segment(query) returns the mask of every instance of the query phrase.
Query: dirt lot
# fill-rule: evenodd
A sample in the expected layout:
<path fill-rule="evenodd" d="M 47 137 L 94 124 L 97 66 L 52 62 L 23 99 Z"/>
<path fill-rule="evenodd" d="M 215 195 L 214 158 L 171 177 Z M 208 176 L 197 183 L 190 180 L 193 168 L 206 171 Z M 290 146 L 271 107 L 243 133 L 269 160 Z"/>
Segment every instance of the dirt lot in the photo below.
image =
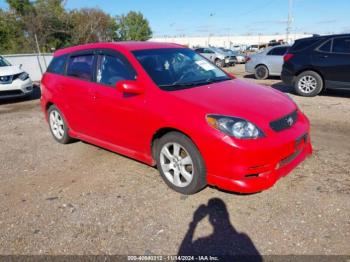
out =
<path fill-rule="evenodd" d="M 332 92 L 313 98 L 304 98 L 291 95 L 311 120 L 314 154 L 288 176 L 280 180 L 272 189 L 253 195 L 238 195 L 220 191 L 214 188 L 208 188 L 193 196 L 183 196 L 167 188 L 154 168 L 80 141 L 69 145 L 60 145 L 53 140 L 40 110 L 39 99 L 10 101 L 0 104 L 0 254 L 172 254 L 185 253 L 193 248 L 200 252 L 215 250 L 219 253 L 302 254 L 350 254 L 350 92 Z M 259 82 L 287 92 L 287 88 L 277 78 Z M 244 76 L 244 67 L 240 65 L 229 69 L 240 77 Z M 200 237 L 207 237 L 199 241 L 193 241 Z M 246 76 L 246 81 L 256 81 Z M 226 208 L 229 215 L 221 211 Z M 204 210 L 203 204 L 209 206 Z"/>

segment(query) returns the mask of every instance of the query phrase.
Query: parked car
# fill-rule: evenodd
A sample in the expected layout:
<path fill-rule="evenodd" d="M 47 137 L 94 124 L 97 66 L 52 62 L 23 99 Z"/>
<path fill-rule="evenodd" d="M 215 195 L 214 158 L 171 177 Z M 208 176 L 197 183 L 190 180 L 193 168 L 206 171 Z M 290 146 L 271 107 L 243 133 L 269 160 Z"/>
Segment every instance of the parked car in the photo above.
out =
<path fill-rule="evenodd" d="M 258 45 L 251 45 L 247 47 L 247 51 L 250 52 L 258 52 L 260 48 L 260 46 Z"/>
<path fill-rule="evenodd" d="M 246 59 L 246 56 L 244 54 L 240 53 L 237 51 L 235 51 L 221 47 L 219 49 L 231 56 L 233 56 L 235 60 L 235 63 L 245 63 Z"/>
<path fill-rule="evenodd" d="M 211 61 L 215 63 L 216 66 L 221 67 L 230 66 L 234 66 L 236 62 L 237 61 L 235 57 L 223 51 L 218 48 L 212 47 L 209 47 L 205 48 L 196 48 L 195 51 L 205 57 Z"/>
<path fill-rule="evenodd" d="M 96 43 L 67 48 L 55 52 L 54 57 L 42 79 L 42 94 L 41 105 L 54 139 L 60 143 L 65 144 L 75 139 L 80 139 L 138 160 L 150 165 L 157 165 L 162 178 L 169 187 L 183 194 L 194 194 L 209 184 L 227 190 L 247 193 L 258 192 L 269 188 L 281 177 L 286 175 L 309 155 L 312 150 L 309 134 L 309 120 L 286 94 L 273 89 L 237 79 L 214 65 L 192 50 L 176 44 L 144 42 L 120 42 L 118 43 Z"/>
<path fill-rule="evenodd" d="M 249 56 L 245 65 L 245 70 L 247 73 L 254 74 L 256 79 L 265 79 L 271 76 L 280 76 L 281 74 L 283 63 L 283 57 L 286 53 L 289 47 L 290 46 L 278 46 L 272 47 L 267 48 L 261 52 L 253 55 Z"/>
<path fill-rule="evenodd" d="M 340 35 L 336 35 L 318 36 L 296 40 L 294 44 L 285 56 L 283 69 L 281 77 L 286 84 L 294 86 L 295 91 L 300 95 L 309 97 L 318 95 L 323 89 L 345 89 L 350 90 L 350 34 L 344 34 Z"/>
<path fill-rule="evenodd" d="M 4 57 L 0 56 L 0 99 L 7 98 L 21 97 L 30 96 L 33 91 L 33 85 L 31 80 L 29 76 L 21 67 L 22 66 L 17 66 L 11 65 L 11 63 L 7 61 Z"/>

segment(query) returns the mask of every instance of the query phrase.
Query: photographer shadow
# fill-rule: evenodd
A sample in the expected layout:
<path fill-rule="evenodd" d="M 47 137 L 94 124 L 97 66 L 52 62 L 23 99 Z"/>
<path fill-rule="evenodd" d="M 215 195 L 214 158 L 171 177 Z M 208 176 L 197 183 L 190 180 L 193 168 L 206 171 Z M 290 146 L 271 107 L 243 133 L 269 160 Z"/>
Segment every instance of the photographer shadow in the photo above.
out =
<path fill-rule="evenodd" d="M 189 255 L 207 255 L 225 257 L 239 256 L 246 261 L 262 261 L 260 254 L 249 237 L 249 236 L 243 233 L 237 232 L 230 222 L 229 215 L 225 204 L 220 198 L 213 198 L 209 200 L 207 205 L 202 205 L 198 207 L 194 214 L 193 219 L 189 226 L 189 229 L 184 238 L 178 252 L 178 256 Z M 213 228 L 213 232 L 211 235 L 194 240 L 193 238 L 195 230 L 199 222 L 207 216 L 209 216 L 209 220 Z"/>

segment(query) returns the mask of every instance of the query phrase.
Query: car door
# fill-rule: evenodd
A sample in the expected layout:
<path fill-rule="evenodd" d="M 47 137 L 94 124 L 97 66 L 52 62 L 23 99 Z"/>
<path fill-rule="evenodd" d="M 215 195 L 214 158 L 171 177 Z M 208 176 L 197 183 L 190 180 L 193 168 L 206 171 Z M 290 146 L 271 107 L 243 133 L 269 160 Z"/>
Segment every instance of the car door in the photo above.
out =
<path fill-rule="evenodd" d="M 202 55 L 206 58 L 211 61 L 215 61 L 216 56 L 214 51 L 213 51 L 208 48 L 203 48 L 203 53 L 200 54 Z"/>
<path fill-rule="evenodd" d="M 286 52 L 287 52 L 288 48 L 289 47 L 275 47 L 268 52 L 266 56 L 266 63 L 268 67 L 269 71 L 270 74 L 275 75 L 280 75 L 282 70 L 283 62 L 283 57 Z"/>
<path fill-rule="evenodd" d="M 350 37 L 337 37 L 327 41 L 320 46 L 315 51 L 313 55 L 313 63 L 321 72 L 325 80 L 328 87 L 335 88 L 350 88 Z"/>
<path fill-rule="evenodd" d="M 116 85 L 119 81 L 126 80 L 131 80 L 138 81 L 136 72 L 126 58 L 120 53 L 114 50 L 104 50 L 99 53 L 97 67 L 96 82 L 93 89 L 95 99 L 94 104 L 94 116 L 97 120 L 99 127 L 98 138 L 111 144 L 137 151 L 141 149 L 139 139 L 142 134 L 140 123 L 144 123 L 144 95 L 134 95 L 122 93 L 116 89 Z"/>
<path fill-rule="evenodd" d="M 95 77 L 94 74 L 94 69 L 96 65 L 96 57 L 93 53 L 93 51 L 86 51 L 72 54 L 68 58 L 66 70 L 66 77 L 63 77 L 59 87 L 62 94 L 64 94 L 66 107 L 65 112 L 69 120 L 70 128 L 79 133 L 90 136 L 96 136 L 97 127 L 96 126 L 95 119 L 91 117 L 90 113 L 93 107 L 92 102 L 91 88 Z"/>

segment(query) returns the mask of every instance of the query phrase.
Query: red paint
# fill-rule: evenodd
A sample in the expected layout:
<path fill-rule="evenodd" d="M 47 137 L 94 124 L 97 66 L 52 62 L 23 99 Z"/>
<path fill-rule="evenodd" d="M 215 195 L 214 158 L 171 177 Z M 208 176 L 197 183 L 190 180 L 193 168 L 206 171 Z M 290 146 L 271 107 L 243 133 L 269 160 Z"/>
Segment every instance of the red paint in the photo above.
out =
<path fill-rule="evenodd" d="M 141 49 L 182 47 L 178 45 L 146 42 L 126 42 L 124 43 L 102 43 L 79 46 L 56 51 L 55 56 L 81 50 L 97 48 L 108 48 L 117 50 L 127 58 L 134 68 L 138 76 L 136 81 L 119 83 L 116 88 L 103 88 L 99 84 L 47 73 L 42 78 L 42 108 L 45 113 L 48 104 L 53 103 L 60 109 L 68 123 L 71 136 L 128 156 L 151 165 L 155 164 L 151 152 L 152 138 L 157 131 L 163 128 L 176 129 L 190 137 L 201 153 L 207 169 L 207 182 L 220 188 L 238 192 L 250 193 L 261 191 L 270 187 L 281 177 L 286 175 L 312 152 L 310 139 L 298 147 L 300 153 L 295 159 L 284 166 L 279 168 L 279 162 L 295 152 L 295 141 L 304 134 L 309 132 L 309 121 L 303 113 L 298 110 L 298 121 L 290 128 L 280 132 L 274 132 L 268 124 L 294 111 L 297 107 L 286 95 L 273 89 L 237 79 L 176 91 L 169 92 L 159 89 L 147 74 L 130 51 Z M 243 118 L 257 125 L 265 134 L 264 138 L 242 140 L 231 137 L 209 126 L 204 117 L 208 114 L 219 114 Z M 131 89 L 133 94 L 127 95 L 120 90 Z M 259 176 L 245 177 L 253 174 L 259 174 Z"/>

